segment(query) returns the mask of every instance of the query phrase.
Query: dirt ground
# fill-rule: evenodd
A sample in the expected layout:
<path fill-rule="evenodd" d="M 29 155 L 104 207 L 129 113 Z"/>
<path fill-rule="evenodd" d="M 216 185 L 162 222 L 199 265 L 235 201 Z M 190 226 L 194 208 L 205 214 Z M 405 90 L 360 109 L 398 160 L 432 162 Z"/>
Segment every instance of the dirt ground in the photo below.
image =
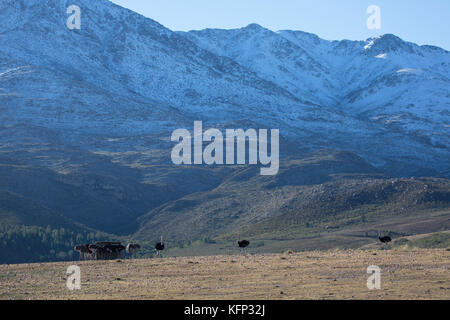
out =
<path fill-rule="evenodd" d="M 450 253 L 447 249 L 405 250 L 338 250 L 323 252 L 318 251 L 295 253 L 174 258 L 164 258 L 110 261 L 87 261 L 7 265 L 0 265 L 0 299 L 410 299 L 450 299 Z M 81 270 L 81 289 L 70 291 L 66 285 L 67 278 L 66 271 L 69 265 L 78 265 Z M 367 268 L 372 265 L 381 267 L 381 290 L 371 290 L 367 289 Z"/>

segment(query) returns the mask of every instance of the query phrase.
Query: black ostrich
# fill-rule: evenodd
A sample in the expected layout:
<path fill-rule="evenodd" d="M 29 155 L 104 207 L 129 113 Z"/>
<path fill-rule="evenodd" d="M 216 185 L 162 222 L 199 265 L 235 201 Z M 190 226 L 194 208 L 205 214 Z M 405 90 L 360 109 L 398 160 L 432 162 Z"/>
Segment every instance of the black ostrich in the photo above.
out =
<path fill-rule="evenodd" d="M 241 250 L 245 250 L 245 248 L 249 246 L 250 242 L 246 240 L 241 240 L 243 241 L 238 241 L 238 245 Z"/>
<path fill-rule="evenodd" d="M 74 247 L 74 250 L 79 252 L 80 254 L 80 260 L 84 260 L 88 259 L 92 257 L 92 252 L 89 247 L 89 244 L 85 244 L 87 245 L 78 245 Z"/>
<path fill-rule="evenodd" d="M 163 236 L 161 236 L 161 238 L 160 242 L 156 243 L 155 248 L 157 256 L 160 256 L 161 258 L 161 251 L 165 249 L 164 248 Z"/>
<path fill-rule="evenodd" d="M 383 243 L 388 243 L 392 241 L 391 237 L 387 236 L 383 236 L 385 237 L 379 237 L 379 240 Z"/>

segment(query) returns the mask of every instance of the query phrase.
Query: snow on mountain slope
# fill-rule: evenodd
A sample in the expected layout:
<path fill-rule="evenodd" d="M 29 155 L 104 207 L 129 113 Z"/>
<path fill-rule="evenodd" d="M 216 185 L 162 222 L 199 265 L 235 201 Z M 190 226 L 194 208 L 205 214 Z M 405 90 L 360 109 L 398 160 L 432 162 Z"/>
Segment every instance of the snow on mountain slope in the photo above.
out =
<path fill-rule="evenodd" d="M 389 34 L 363 41 L 326 41 L 314 35 L 299 31 L 280 31 L 276 33 L 256 25 L 251 25 L 245 28 L 230 30 L 209 29 L 189 32 L 185 35 L 201 46 L 218 54 L 230 57 L 263 77 L 272 76 L 271 80 L 293 93 L 296 97 L 321 104 L 323 110 L 334 110 L 363 121 L 367 124 L 378 124 L 380 130 L 378 134 L 394 133 L 404 135 L 405 148 L 411 147 L 405 140 L 414 140 L 436 150 L 444 159 L 449 159 L 448 149 L 450 145 L 449 117 L 450 101 L 450 53 L 437 47 L 416 45 Z M 292 81 L 291 75 L 297 76 L 295 86 L 290 86 Z M 299 90 L 296 88 L 310 88 L 317 85 L 317 90 Z M 297 71 L 291 66 L 298 66 Z"/>
<path fill-rule="evenodd" d="M 186 33 L 187 37 L 202 47 L 219 55 L 229 57 L 258 74 L 258 75 L 275 83 L 288 90 L 298 98 L 302 100 L 321 105 L 328 105 L 336 102 L 333 96 L 332 89 L 335 85 L 331 77 L 329 68 L 309 54 L 308 51 L 274 32 L 255 24 L 251 24 L 245 28 L 232 30 L 209 29 Z"/>
<path fill-rule="evenodd" d="M 425 138 L 436 136 L 429 139 L 443 140 L 440 144 L 449 146 L 448 133 L 445 126 L 450 122 L 448 110 L 450 106 L 449 94 L 450 82 L 450 53 L 440 48 L 429 46 L 420 46 L 402 40 L 396 36 L 387 34 L 377 38 L 371 38 L 364 42 L 360 41 L 335 41 L 329 42 L 309 36 L 302 32 L 282 31 L 281 35 L 301 46 L 307 47 L 316 56 L 320 57 L 333 73 L 333 77 L 342 81 L 336 96 L 339 102 L 337 107 L 348 114 L 360 116 L 369 121 L 376 121 L 383 125 L 389 126 L 394 123 L 408 134 L 423 134 Z"/>
<path fill-rule="evenodd" d="M 170 105 L 195 119 L 208 120 L 212 122 L 251 119 L 267 126 L 285 128 L 284 134 L 293 136 L 299 127 L 318 126 L 327 118 L 329 130 L 344 133 L 350 128 L 365 126 L 359 120 L 303 102 L 282 87 L 257 75 L 232 59 L 214 54 L 201 48 L 181 35 L 174 33 L 155 22 L 105 1 L 91 2 L 83 0 L 78 1 L 83 13 L 82 27 L 80 31 L 70 31 L 65 26 L 65 6 L 70 3 L 64 0 L 54 1 L 22 1 L 5 1 L 8 14 L 16 16 L 14 27 L 3 25 L 3 35 L 0 39 L 3 56 L 18 59 L 23 62 L 22 67 L 51 70 L 47 77 L 41 72 L 41 84 L 48 86 L 56 80 L 54 73 L 67 75 L 71 80 L 61 86 L 61 91 L 70 88 L 70 82 L 76 80 L 119 96 L 138 95 L 145 99 L 160 101 L 162 106 Z M 61 95 L 69 98 L 85 99 L 96 108 L 101 108 L 101 98 L 95 99 L 88 94 L 68 91 Z M 12 93 L 11 82 L 3 82 L 4 94 Z M 144 126 L 147 131 L 151 125 L 129 125 L 131 132 Z M 92 117 L 95 113 L 88 112 L 82 117 L 74 119 L 74 124 L 81 123 L 81 118 L 87 116 Z M 62 108 L 59 103 L 45 108 L 55 108 L 54 112 L 60 112 Z M 39 114 L 30 118 L 40 124 Z M 53 94 L 40 89 L 42 96 Z M 114 118 L 115 111 L 111 110 L 108 116 Z M 1 71 L 8 71 L 8 61 Z M 17 89 L 15 95 L 27 94 Z M 59 90 L 53 85 L 55 95 Z M 54 126 L 60 121 L 55 118 Z M 116 115 L 121 119 L 123 114 Z"/>
<path fill-rule="evenodd" d="M 273 84 L 255 75 L 232 60 L 214 55 L 153 21 L 105 1 L 97 1 L 94 6 L 90 1 L 81 0 L 74 2 L 82 7 L 83 17 L 83 26 L 80 31 L 70 31 L 65 26 L 67 1 L 21 1 L 7 2 L 6 7 L 17 7 L 12 13 L 17 15 L 16 26 L 13 30 L 3 32 L 4 36 L 0 39 L 5 54 L 18 57 L 32 65 L 49 67 L 75 75 L 84 81 L 95 84 L 110 91 L 116 92 L 124 87 L 143 96 L 177 106 L 183 106 L 184 110 L 194 112 L 208 108 L 219 115 L 225 108 L 227 118 L 239 114 L 242 106 L 255 109 L 262 107 L 273 109 L 279 108 L 279 102 L 286 106 L 298 107 L 298 102 L 287 92 Z M 23 10 L 32 12 L 29 14 L 16 14 Z M 272 98 L 266 101 L 267 96 L 276 96 L 276 100 Z M 21 18 L 28 19 L 26 23 L 22 22 Z"/>
<path fill-rule="evenodd" d="M 143 134 L 168 134 L 174 128 L 192 126 L 193 120 L 202 120 L 211 125 L 244 121 L 257 125 L 280 129 L 282 135 L 306 151 L 326 147 L 353 151 L 378 166 L 394 166 L 403 169 L 405 162 L 415 169 L 407 172 L 432 172 L 446 174 L 450 171 L 449 130 L 449 52 L 438 48 L 411 44 L 391 35 L 365 41 L 325 41 L 314 35 L 298 31 L 273 32 L 254 24 L 241 29 L 173 32 L 154 21 L 104 0 L 0 0 L 0 111 L 3 116 L 2 126 L 27 124 L 57 129 L 64 133 L 68 128 L 80 135 L 93 133 L 120 136 Z M 68 30 L 65 25 L 67 17 L 66 8 L 73 4 L 80 6 L 82 13 L 82 30 Z"/>
<path fill-rule="evenodd" d="M 241 29 L 227 30 L 210 29 L 189 32 L 186 36 L 201 46 L 218 54 L 230 57 L 264 77 L 269 77 L 274 82 L 284 87 L 299 98 L 321 103 L 323 107 L 336 107 L 350 115 L 364 114 L 373 108 L 377 108 L 378 117 L 381 113 L 390 112 L 395 116 L 399 109 L 414 101 L 419 105 L 436 106 L 431 110 L 433 119 L 426 115 L 428 120 L 437 121 L 447 124 L 449 119 L 439 112 L 448 109 L 448 92 L 450 77 L 450 56 L 447 51 L 431 46 L 419 46 L 404 41 L 393 35 L 387 35 L 362 41 L 327 41 L 310 34 L 294 31 L 281 31 L 276 33 L 253 24 Z M 424 117 L 423 108 L 413 108 L 409 107 L 406 113 Z M 388 110 L 384 108 L 387 104 L 391 105 L 401 101 L 402 106 L 396 106 Z M 412 87 L 418 90 L 410 94 L 407 89 Z M 316 90 L 301 90 L 315 85 Z M 398 96 L 406 91 L 408 96 Z M 292 86 L 294 77 L 296 81 L 295 88 Z"/>

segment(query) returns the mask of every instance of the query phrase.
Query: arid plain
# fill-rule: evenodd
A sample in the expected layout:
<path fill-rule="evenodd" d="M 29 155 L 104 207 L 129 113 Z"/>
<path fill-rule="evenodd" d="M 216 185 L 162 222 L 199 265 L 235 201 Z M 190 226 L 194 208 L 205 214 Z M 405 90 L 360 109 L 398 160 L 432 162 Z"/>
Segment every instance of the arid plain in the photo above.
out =
<path fill-rule="evenodd" d="M 0 265 L 0 299 L 450 299 L 450 250 L 444 249 L 391 250 L 346 250 L 316 251 L 296 253 L 247 255 L 163 258 L 127 260 L 65 262 L 10 265 Z M 367 268 L 370 264 L 381 267 L 381 290 L 371 290 L 367 289 Z M 67 288 L 67 267 L 74 264 L 81 268 L 81 289 L 72 291 Z"/>

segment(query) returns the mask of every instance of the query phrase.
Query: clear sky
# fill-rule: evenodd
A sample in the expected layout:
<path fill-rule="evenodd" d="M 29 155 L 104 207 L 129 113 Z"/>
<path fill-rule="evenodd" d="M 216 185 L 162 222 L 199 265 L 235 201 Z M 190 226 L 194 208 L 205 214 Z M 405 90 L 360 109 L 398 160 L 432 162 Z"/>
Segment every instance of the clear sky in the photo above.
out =
<path fill-rule="evenodd" d="M 364 40 L 372 36 L 388 33 L 392 33 L 406 40 L 420 44 L 426 44 L 435 45 L 450 50 L 450 0 L 295 0 L 111 0 L 115 3 L 144 15 L 157 21 L 172 30 L 180 31 L 197 30 L 207 28 L 240 28 L 252 23 L 257 23 L 267 28 L 275 31 L 285 29 L 298 30 L 314 33 L 325 39 L 332 40 L 350 39 L 355 40 Z M 369 16 L 366 12 L 368 5 L 378 5 L 381 9 L 381 30 L 369 30 L 366 26 L 366 22 Z"/>

